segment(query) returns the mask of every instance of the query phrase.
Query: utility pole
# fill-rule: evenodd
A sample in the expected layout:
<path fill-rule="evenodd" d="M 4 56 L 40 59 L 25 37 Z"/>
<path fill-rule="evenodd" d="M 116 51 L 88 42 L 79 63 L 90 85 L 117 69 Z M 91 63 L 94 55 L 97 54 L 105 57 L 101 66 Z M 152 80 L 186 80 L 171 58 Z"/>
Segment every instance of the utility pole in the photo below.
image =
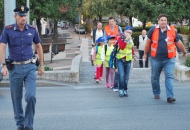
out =
<path fill-rule="evenodd" d="M 4 0 L 4 20 L 5 26 L 12 24 L 15 22 L 14 15 L 14 11 L 13 10 L 15 9 L 16 5 L 16 0 Z M 8 58 L 9 54 L 8 45 L 6 49 L 6 54 L 5 58 Z"/>
<path fill-rule="evenodd" d="M 27 21 L 29 25 L 30 23 L 30 10 L 28 12 L 28 18 Z M 26 6 L 30 9 L 30 0 L 27 0 L 27 5 Z"/>

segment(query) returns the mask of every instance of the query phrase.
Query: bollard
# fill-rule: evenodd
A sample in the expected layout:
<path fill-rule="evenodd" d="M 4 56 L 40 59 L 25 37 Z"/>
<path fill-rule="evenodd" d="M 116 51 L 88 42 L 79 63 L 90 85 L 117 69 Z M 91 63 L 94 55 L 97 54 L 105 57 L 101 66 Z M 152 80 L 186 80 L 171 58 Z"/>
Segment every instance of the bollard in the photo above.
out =
<path fill-rule="evenodd" d="M 86 31 L 85 33 L 85 40 L 86 38 Z"/>

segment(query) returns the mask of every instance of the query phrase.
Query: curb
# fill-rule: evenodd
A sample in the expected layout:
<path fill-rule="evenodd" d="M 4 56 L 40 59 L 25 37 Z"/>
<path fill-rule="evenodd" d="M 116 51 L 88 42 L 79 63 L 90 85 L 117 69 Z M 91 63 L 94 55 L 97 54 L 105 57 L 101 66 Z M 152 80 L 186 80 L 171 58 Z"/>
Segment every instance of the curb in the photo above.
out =
<path fill-rule="evenodd" d="M 37 75 L 37 80 L 36 82 L 37 86 L 49 86 L 49 84 L 54 85 L 64 86 L 64 83 L 79 83 L 80 67 L 82 59 L 82 57 L 81 55 L 77 55 L 77 56 L 73 58 L 71 66 L 71 69 L 69 70 L 59 70 L 49 71 L 45 71 L 44 75 L 42 76 Z M 3 87 L 10 86 L 9 79 L 8 75 L 7 77 L 6 75 L 4 78 L 3 76 L 3 80 L 4 81 L 0 82 L 0 86 L 5 86 Z M 58 82 L 60 83 L 55 83 Z"/>

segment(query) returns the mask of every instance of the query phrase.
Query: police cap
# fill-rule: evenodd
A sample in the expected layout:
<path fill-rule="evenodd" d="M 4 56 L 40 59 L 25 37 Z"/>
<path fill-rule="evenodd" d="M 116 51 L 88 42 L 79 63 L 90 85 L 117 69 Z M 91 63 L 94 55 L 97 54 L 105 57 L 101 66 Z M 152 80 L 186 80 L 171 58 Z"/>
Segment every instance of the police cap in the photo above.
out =
<path fill-rule="evenodd" d="M 16 14 L 17 14 L 21 16 L 26 16 L 28 11 L 29 11 L 29 8 L 25 6 L 20 6 L 16 8 L 13 10 Z"/>

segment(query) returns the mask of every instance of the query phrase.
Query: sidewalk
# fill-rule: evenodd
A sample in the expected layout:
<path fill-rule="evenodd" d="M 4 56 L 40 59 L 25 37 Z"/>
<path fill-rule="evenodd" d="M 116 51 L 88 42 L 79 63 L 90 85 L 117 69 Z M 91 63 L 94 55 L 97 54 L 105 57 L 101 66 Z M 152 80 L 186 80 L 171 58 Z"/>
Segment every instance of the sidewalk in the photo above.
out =
<path fill-rule="evenodd" d="M 73 58 L 80 54 L 82 55 L 82 61 L 80 69 L 80 77 L 79 75 L 80 80 L 80 84 L 90 84 L 95 83 L 94 76 L 94 66 L 91 66 L 90 55 L 91 48 L 91 44 L 92 40 L 91 40 L 89 35 L 88 35 L 85 37 L 84 35 L 80 35 L 80 40 L 78 34 L 75 33 L 73 28 L 68 29 L 70 30 L 64 30 L 58 29 L 59 33 L 71 33 L 73 43 L 66 45 L 65 51 L 58 54 L 53 58 L 53 62 L 51 64 L 50 61 L 50 53 L 49 56 L 49 60 L 46 60 L 45 63 L 46 66 L 54 68 L 53 69 L 53 70 L 58 72 L 59 70 L 64 72 L 71 69 L 71 66 Z M 146 83 L 150 83 L 151 76 L 151 72 L 150 68 L 139 68 L 138 61 L 134 61 L 133 63 L 133 67 L 131 69 L 130 75 L 129 84 L 137 83 L 139 84 Z M 160 78 L 160 82 L 163 83 L 164 83 L 165 79 L 163 72 L 162 73 Z M 185 60 L 186 59 L 182 57 L 182 54 L 180 54 L 179 57 L 180 62 L 184 63 Z M 3 80 L 0 84 L 1 86 L 6 84 L 6 86 L 9 84 L 7 80 Z M 48 82 L 44 81 L 48 84 L 56 84 L 55 82 L 49 81 Z M 138 57 L 138 53 L 135 49 L 135 53 Z M 65 57 L 61 57 L 64 53 Z M 102 84 L 105 84 L 105 81 L 103 81 Z M 41 82 L 39 79 L 37 82 Z M 105 73 L 105 68 L 104 70 L 104 75 Z"/>

